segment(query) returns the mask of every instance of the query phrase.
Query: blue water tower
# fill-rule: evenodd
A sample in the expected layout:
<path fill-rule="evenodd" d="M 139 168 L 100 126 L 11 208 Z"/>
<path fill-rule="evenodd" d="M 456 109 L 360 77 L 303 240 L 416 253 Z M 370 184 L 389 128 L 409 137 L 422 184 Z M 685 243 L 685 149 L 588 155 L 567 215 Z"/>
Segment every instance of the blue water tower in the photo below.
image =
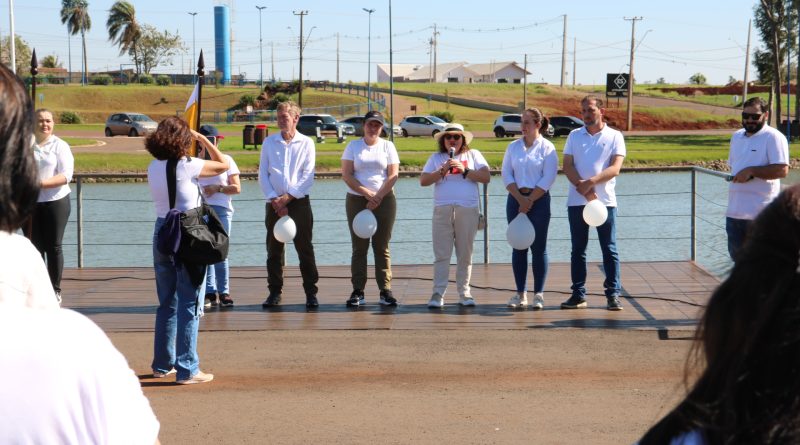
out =
<path fill-rule="evenodd" d="M 230 51 L 230 28 L 229 9 L 227 5 L 214 6 L 215 30 L 215 70 L 221 74 L 220 80 L 222 84 L 227 84 L 231 82 Z"/>

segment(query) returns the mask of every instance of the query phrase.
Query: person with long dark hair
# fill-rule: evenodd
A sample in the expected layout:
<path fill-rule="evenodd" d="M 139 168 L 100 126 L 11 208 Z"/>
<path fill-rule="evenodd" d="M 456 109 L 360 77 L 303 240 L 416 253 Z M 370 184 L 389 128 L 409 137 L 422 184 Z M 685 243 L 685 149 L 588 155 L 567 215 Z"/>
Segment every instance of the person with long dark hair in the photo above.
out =
<path fill-rule="evenodd" d="M 32 217 L 30 228 L 24 227 L 25 234 L 29 237 L 46 262 L 51 283 L 59 304 L 61 300 L 61 284 L 64 262 L 62 242 L 71 209 L 69 183 L 73 177 L 74 159 L 68 144 L 53 134 L 54 126 L 53 113 L 46 109 L 40 109 L 35 111 L 35 141 L 33 149 L 39 172 L 40 190 L 37 205 Z"/>
<path fill-rule="evenodd" d="M 478 150 L 469 148 L 473 137 L 472 133 L 464 130 L 463 125 L 450 123 L 435 136 L 438 150 L 430 156 L 420 176 L 420 185 L 425 186 L 434 185 L 434 207 L 432 225 L 432 242 L 434 254 L 434 275 L 433 292 L 428 304 L 428 308 L 439 309 L 444 306 L 444 296 L 448 286 L 450 262 L 454 247 L 457 256 L 456 284 L 460 305 L 470 307 L 476 305 L 470 290 L 473 244 L 478 228 L 480 213 L 479 184 L 489 183 L 490 175 L 488 163 Z"/>
<path fill-rule="evenodd" d="M 197 286 L 192 282 L 188 266 L 175 261 L 171 256 L 161 253 L 157 246 L 158 233 L 170 208 L 166 169 L 168 160 L 179 160 L 176 167 L 175 210 L 184 211 L 198 207 L 202 203 L 198 178 L 217 176 L 227 171 L 230 165 L 218 148 L 203 135 L 191 129 L 182 118 L 170 117 L 159 123 L 157 130 L 146 139 L 145 147 L 155 159 L 148 165 L 148 180 L 157 215 L 153 238 L 153 251 L 156 286 L 159 304 L 156 314 L 154 343 L 153 376 L 160 378 L 175 373 L 178 384 L 204 383 L 213 380 L 213 375 L 200 371 L 197 350 L 197 342 L 199 319 L 202 313 L 205 278 Z M 209 153 L 211 160 L 207 161 L 187 155 L 193 140 Z"/>
<path fill-rule="evenodd" d="M 729 276 L 713 293 L 698 325 L 693 346 L 687 363 L 686 382 L 696 375 L 697 379 L 683 401 L 647 432 L 641 440 L 642 445 L 663 444 L 800 444 L 800 297 L 800 184 L 782 191 L 754 220 Z"/>
<path fill-rule="evenodd" d="M 528 249 L 521 250 L 513 249 L 512 256 L 512 268 L 517 292 L 509 299 L 508 306 L 512 308 L 523 308 L 528 305 L 527 290 L 528 250 L 532 253 L 532 271 L 534 280 L 532 309 L 541 310 L 544 306 L 543 292 L 548 269 L 547 236 L 551 214 L 549 191 L 555 181 L 558 169 L 558 158 L 555 148 L 551 142 L 543 137 L 540 130 L 548 128 L 549 121 L 538 108 L 529 108 L 522 113 L 521 124 L 523 137 L 509 144 L 504 156 L 502 166 L 502 178 L 509 193 L 506 205 L 507 220 L 509 223 L 520 214 L 525 214 L 535 229 L 536 238 Z"/>

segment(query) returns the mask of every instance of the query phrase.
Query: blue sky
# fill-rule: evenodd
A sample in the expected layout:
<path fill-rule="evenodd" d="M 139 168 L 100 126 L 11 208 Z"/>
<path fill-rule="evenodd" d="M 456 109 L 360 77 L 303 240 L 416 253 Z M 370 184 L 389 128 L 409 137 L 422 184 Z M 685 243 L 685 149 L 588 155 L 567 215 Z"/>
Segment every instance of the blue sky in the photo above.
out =
<path fill-rule="evenodd" d="M 605 83 L 605 73 L 627 71 L 630 51 L 631 23 L 623 17 L 643 17 L 636 24 L 637 51 L 634 65 L 637 82 L 655 82 L 660 76 L 673 83 L 685 83 L 692 74 L 702 72 L 712 84 L 725 84 L 730 76 L 743 79 L 748 25 L 756 0 L 675 1 L 667 2 L 627 1 L 496 2 L 465 0 L 458 2 L 441 1 L 397 0 L 392 2 L 394 63 L 429 64 L 429 42 L 435 23 L 439 32 L 438 62 L 465 61 L 472 63 L 515 61 L 521 64 L 527 53 L 531 82 L 559 83 L 564 13 L 567 17 L 567 84 L 573 83 L 573 45 L 576 49 L 576 83 L 581 84 Z M 197 54 L 203 48 L 207 67 L 214 65 L 213 7 L 218 4 L 232 5 L 233 32 L 232 73 L 259 79 L 259 15 L 255 5 L 268 7 L 262 13 L 263 61 L 264 78 L 269 78 L 274 63 L 275 77 L 286 80 L 297 76 L 299 18 L 292 11 L 308 10 L 303 27 L 309 39 L 304 54 L 304 78 L 336 80 L 337 32 L 339 36 L 339 81 L 367 81 L 368 57 L 368 15 L 362 8 L 373 9 L 371 40 L 372 81 L 376 79 L 375 63 L 389 63 L 389 1 L 333 1 L 297 0 L 290 2 L 232 0 L 228 1 L 132 0 L 140 21 L 182 35 L 188 48 L 186 55 L 173 58 L 173 66 L 158 68 L 155 72 L 191 72 L 192 59 L 192 12 L 196 12 L 195 29 Z M 70 46 L 73 71 L 80 70 L 80 36 L 67 39 L 66 27 L 59 22 L 60 0 L 15 0 L 15 32 L 36 49 L 39 57 L 55 53 L 67 68 Z M 120 64 L 131 62 L 108 41 L 105 23 L 113 0 L 88 0 L 93 25 L 86 37 L 90 70 L 118 69 Z M 0 0 L 0 35 L 9 34 L 9 1 Z M 752 47 L 760 46 L 760 37 L 753 29 Z"/>

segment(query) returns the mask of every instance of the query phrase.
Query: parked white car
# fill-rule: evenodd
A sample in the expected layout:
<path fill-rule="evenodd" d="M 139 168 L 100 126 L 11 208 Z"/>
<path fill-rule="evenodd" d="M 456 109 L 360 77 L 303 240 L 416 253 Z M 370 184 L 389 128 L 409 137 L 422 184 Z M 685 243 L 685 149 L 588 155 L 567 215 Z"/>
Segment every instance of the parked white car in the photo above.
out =
<path fill-rule="evenodd" d="M 432 136 L 441 131 L 447 126 L 447 122 L 437 117 L 429 115 L 415 115 L 405 117 L 400 123 L 401 130 L 404 137 L 413 136 Z"/>
<path fill-rule="evenodd" d="M 498 117 L 495 121 L 493 126 L 493 130 L 495 137 L 500 138 L 516 135 L 522 135 L 521 126 L 521 114 L 505 114 Z M 544 136 L 551 137 L 554 135 L 554 128 L 552 125 L 548 125 L 548 129 L 544 132 Z"/>

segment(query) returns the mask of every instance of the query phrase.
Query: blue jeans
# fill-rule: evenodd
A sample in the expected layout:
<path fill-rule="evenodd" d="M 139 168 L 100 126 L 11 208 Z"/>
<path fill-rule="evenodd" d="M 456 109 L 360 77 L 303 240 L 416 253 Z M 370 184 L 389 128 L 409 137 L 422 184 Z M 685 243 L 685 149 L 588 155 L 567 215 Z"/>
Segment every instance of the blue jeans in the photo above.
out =
<path fill-rule="evenodd" d="M 743 245 L 747 232 L 752 221 L 750 220 L 737 219 L 726 217 L 726 228 L 728 243 L 728 251 L 731 259 L 735 261 L 735 258 L 738 251 Z"/>
<path fill-rule="evenodd" d="M 551 216 L 550 203 L 550 194 L 546 193 L 536 201 L 526 215 L 533 225 L 535 232 L 535 239 L 530 248 L 532 255 L 532 269 L 534 281 L 533 293 L 543 292 L 548 269 L 548 258 L 546 247 L 549 224 Z M 512 249 L 512 267 L 517 293 L 526 291 L 527 270 L 528 262 L 528 249 L 524 250 Z M 511 222 L 519 213 L 519 203 L 509 193 L 506 206 L 507 221 Z"/>
<path fill-rule="evenodd" d="M 197 287 L 192 286 L 188 273 L 183 267 L 174 265 L 169 256 L 158 251 L 156 241 L 158 231 L 165 221 L 162 217 L 156 220 L 153 241 L 153 252 L 157 294 L 159 299 L 159 304 L 156 314 L 154 344 L 154 356 L 151 368 L 155 371 L 167 372 L 174 367 L 177 371 L 177 380 L 189 379 L 199 371 L 199 358 L 196 351 L 199 322 L 203 305 L 199 300 L 204 283 Z"/>
<path fill-rule="evenodd" d="M 583 220 L 583 210 L 585 206 L 568 206 L 568 217 L 570 228 L 572 249 L 571 254 L 571 263 L 572 295 L 585 298 L 586 292 L 585 284 L 587 275 L 586 252 L 589 236 L 589 225 Z M 616 207 L 608 207 L 608 216 L 606 222 L 596 228 L 603 258 L 603 265 L 606 278 L 603 284 L 606 297 L 619 296 L 621 292 L 621 285 L 619 257 L 616 244 L 616 230 L 615 223 L 617 211 Z"/>
<path fill-rule="evenodd" d="M 230 294 L 229 281 L 229 262 L 227 256 L 224 261 L 212 265 L 207 268 L 205 292 L 207 294 L 219 293 L 220 294 Z M 230 237 L 230 231 L 233 215 L 232 211 L 223 206 L 211 205 L 220 219 L 225 230 Z"/>

